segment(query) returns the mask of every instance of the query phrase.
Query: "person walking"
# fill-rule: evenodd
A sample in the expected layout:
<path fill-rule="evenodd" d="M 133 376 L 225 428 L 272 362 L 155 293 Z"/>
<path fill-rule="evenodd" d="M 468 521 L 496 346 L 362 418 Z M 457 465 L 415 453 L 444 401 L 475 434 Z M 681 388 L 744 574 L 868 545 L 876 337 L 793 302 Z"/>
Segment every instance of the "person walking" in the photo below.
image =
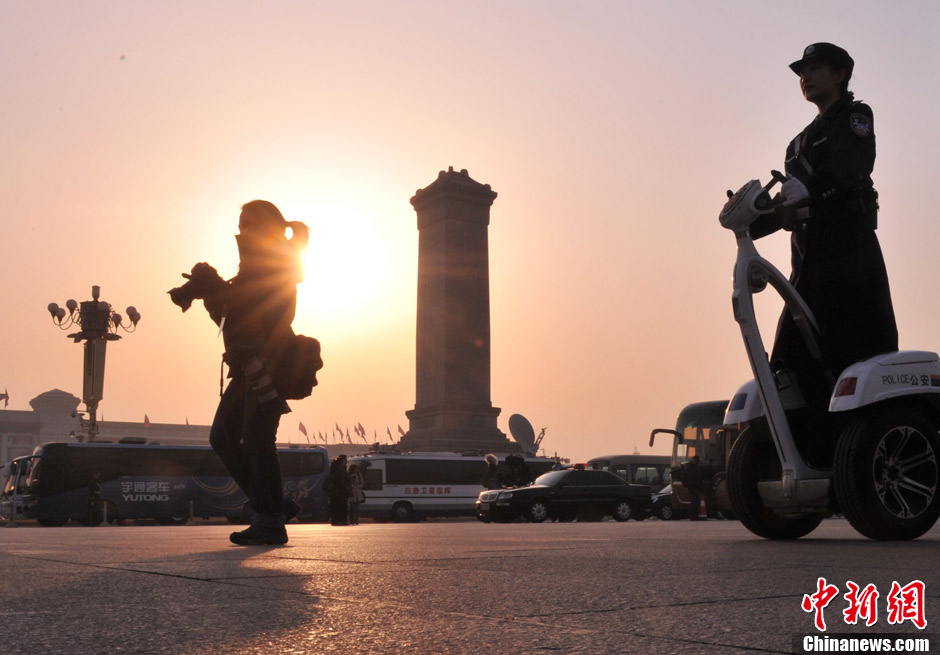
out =
<path fill-rule="evenodd" d="M 197 264 L 188 276 L 190 283 L 170 292 L 172 300 L 186 310 L 194 297 L 203 299 L 210 316 L 221 329 L 225 349 L 223 360 L 228 365 L 230 381 L 222 394 L 210 431 L 210 444 L 247 498 L 254 515 L 249 528 L 230 534 L 230 540 L 237 545 L 280 545 L 288 542 L 285 524 L 300 509 L 283 495 L 281 472 L 276 450 L 276 435 L 280 417 L 291 410 L 274 382 L 280 372 L 272 362 L 274 353 L 288 346 L 295 337 L 291 325 L 296 311 L 296 287 L 303 279 L 301 257 L 309 242 L 309 230 L 303 222 L 287 222 L 276 206 L 267 201 L 255 200 L 244 205 L 240 214 L 236 239 L 239 255 L 238 274 L 229 281 L 223 280 L 213 267 L 205 263 Z"/>

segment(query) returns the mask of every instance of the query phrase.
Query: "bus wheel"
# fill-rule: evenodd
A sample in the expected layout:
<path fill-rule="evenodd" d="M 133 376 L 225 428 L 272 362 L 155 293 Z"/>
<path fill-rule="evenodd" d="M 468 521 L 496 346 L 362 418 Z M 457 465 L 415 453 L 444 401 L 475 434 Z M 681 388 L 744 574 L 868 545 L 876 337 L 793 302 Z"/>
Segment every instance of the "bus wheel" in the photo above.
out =
<path fill-rule="evenodd" d="M 734 512 L 745 527 L 753 533 L 764 538 L 778 540 L 799 538 L 812 532 L 821 522 L 823 516 L 816 514 L 803 514 L 790 517 L 781 516 L 765 508 L 759 494 L 758 481 L 779 478 L 777 453 L 769 436 L 759 438 L 753 425 L 743 430 L 732 448 L 728 463 L 727 478 L 730 497 Z"/>
<path fill-rule="evenodd" d="M 541 499 L 537 499 L 532 502 L 527 511 L 526 516 L 527 520 L 533 523 L 542 523 L 550 516 L 550 508 L 546 500 Z"/>
<path fill-rule="evenodd" d="M 613 516 L 616 521 L 620 522 L 624 522 L 634 517 L 634 513 L 633 508 L 630 502 L 626 500 L 620 500 L 615 505 L 613 511 Z"/>
<path fill-rule="evenodd" d="M 406 502 L 397 502 L 392 509 L 393 521 L 397 523 L 409 523 L 414 521 L 414 513 L 412 505 Z"/>
<path fill-rule="evenodd" d="M 179 525 L 183 525 L 187 523 L 188 519 L 188 515 L 181 515 L 179 516 L 172 516 L 159 518 L 158 521 L 160 525 L 168 526 Z"/>
<path fill-rule="evenodd" d="M 109 525 L 119 524 L 120 520 L 116 504 L 108 500 L 103 501 L 103 506 L 106 512 L 105 518 Z"/>
<path fill-rule="evenodd" d="M 937 487 L 940 474 L 940 438 L 936 429 L 917 411 L 901 407 L 890 407 L 879 411 L 870 411 L 856 418 L 845 427 L 837 443 L 834 461 L 834 481 L 836 497 L 844 516 L 858 532 L 867 537 L 879 540 L 907 540 L 917 538 L 932 528 L 940 515 L 940 494 Z"/>
<path fill-rule="evenodd" d="M 57 519 L 42 518 L 37 520 L 37 522 L 40 526 L 47 527 L 60 527 L 66 525 L 70 519 L 66 516 L 65 518 Z"/>

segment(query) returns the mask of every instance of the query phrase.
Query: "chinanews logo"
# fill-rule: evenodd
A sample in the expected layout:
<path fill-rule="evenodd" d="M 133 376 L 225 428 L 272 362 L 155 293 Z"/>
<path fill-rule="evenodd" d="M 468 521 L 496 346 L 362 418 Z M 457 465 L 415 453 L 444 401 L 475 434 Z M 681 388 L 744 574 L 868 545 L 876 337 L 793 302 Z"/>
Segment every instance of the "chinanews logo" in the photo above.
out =
<path fill-rule="evenodd" d="M 820 576 L 814 592 L 803 595 L 800 608 L 811 615 L 816 634 L 793 636 L 792 653 L 836 652 L 853 653 L 887 652 L 892 653 L 930 653 L 934 635 L 922 632 L 927 626 L 925 602 L 926 594 L 925 584 L 918 579 L 903 585 L 894 580 L 884 596 L 874 583 L 862 585 L 850 580 L 845 583 L 844 591 Z M 826 633 L 830 626 L 827 622 L 827 608 L 829 621 L 834 624 L 833 615 L 838 605 L 830 607 L 840 596 L 844 600 L 840 616 L 845 625 L 871 627 L 876 626 L 882 618 L 887 625 L 902 626 L 909 624 L 918 630 L 912 633 L 895 632 L 889 633 Z"/>
<path fill-rule="evenodd" d="M 925 596 L 925 584 L 919 579 L 902 586 L 894 580 L 885 599 L 887 624 L 900 624 L 909 621 L 920 630 L 926 629 Z M 874 626 L 878 620 L 878 599 L 881 595 L 874 584 L 868 584 L 864 588 L 852 581 L 847 581 L 846 586 L 848 591 L 842 596 L 848 603 L 841 613 L 846 624 L 856 625 L 859 620 L 864 620 L 866 626 Z M 824 610 L 839 594 L 839 588 L 827 582 L 825 578 L 821 577 L 817 579 L 817 588 L 814 594 L 804 594 L 801 605 L 802 611 L 813 614 L 815 628 L 823 633 L 827 630 L 824 614 Z"/>

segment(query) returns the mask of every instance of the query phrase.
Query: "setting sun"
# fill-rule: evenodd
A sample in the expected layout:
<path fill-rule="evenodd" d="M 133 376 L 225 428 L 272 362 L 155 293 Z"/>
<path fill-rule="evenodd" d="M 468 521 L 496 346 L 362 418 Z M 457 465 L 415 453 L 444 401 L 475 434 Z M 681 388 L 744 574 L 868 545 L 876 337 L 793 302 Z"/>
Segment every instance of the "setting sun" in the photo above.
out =
<path fill-rule="evenodd" d="M 311 230 L 310 247 L 304 259 L 305 280 L 298 288 L 298 321 L 314 320 L 318 323 L 328 320 L 348 325 L 369 322 L 376 313 L 386 310 L 389 305 L 404 302 L 403 293 L 413 290 L 413 282 L 402 287 L 403 262 L 399 255 L 403 239 L 413 235 L 409 229 L 411 225 L 390 226 L 388 219 L 377 214 L 375 209 L 354 201 L 341 201 L 336 198 L 292 205 L 292 216 L 307 223 Z M 413 277 L 413 261 L 409 257 L 406 270 Z"/>

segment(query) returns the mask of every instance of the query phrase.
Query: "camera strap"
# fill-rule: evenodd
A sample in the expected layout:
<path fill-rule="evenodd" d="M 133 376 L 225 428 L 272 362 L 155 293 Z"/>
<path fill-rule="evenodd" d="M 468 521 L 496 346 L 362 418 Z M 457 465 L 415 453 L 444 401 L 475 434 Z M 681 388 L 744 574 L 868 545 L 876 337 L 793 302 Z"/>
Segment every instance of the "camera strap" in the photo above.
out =
<path fill-rule="evenodd" d="M 223 394 L 224 384 L 224 375 L 225 355 L 223 351 L 220 364 L 220 398 Z M 224 307 L 222 316 L 219 322 L 219 331 L 217 336 L 221 337 L 222 336 L 227 314 L 227 307 Z"/>

